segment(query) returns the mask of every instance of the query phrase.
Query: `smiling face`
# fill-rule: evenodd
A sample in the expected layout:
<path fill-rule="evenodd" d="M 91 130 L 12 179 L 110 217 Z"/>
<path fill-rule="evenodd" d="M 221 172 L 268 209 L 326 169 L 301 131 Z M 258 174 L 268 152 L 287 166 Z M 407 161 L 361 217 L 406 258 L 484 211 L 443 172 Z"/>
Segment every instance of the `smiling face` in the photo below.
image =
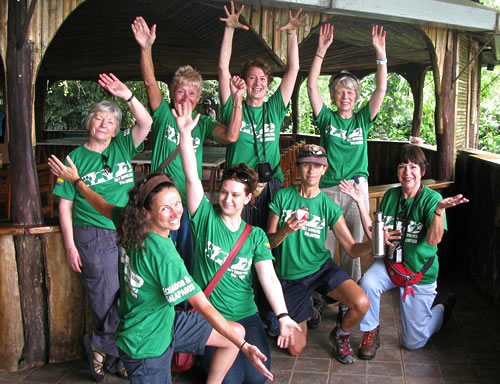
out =
<path fill-rule="evenodd" d="M 181 198 L 176 188 L 174 186 L 169 188 L 165 188 L 153 196 L 151 209 L 147 211 L 147 216 L 149 220 L 149 229 L 153 232 L 155 232 L 165 237 L 168 237 L 170 231 L 179 229 L 181 216 L 183 212 L 183 208 Z"/>
<path fill-rule="evenodd" d="M 226 179 L 223 183 L 220 191 L 219 198 L 219 203 L 222 213 L 227 216 L 232 217 L 241 215 L 241 212 L 246 204 L 250 201 L 252 194 L 247 194 L 245 190 L 246 186 L 244 183 L 231 179 Z"/>
<path fill-rule="evenodd" d="M 399 163 L 397 170 L 398 174 L 398 178 L 402 186 L 403 193 L 406 195 L 415 196 L 420 186 L 421 180 L 423 175 L 421 167 L 417 164 L 410 161 L 407 163 Z"/>
<path fill-rule="evenodd" d="M 105 142 L 110 141 L 115 134 L 116 126 L 116 120 L 114 116 L 111 112 L 104 112 L 100 111 L 96 112 L 90 121 L 89 126 L 89 134 L 91 139 L 101 142 Z"/>
<path fill-rule="evenodd" d="M 305 163 L 300 163 L 298 168 L 299 172 L 300 181 L 303 186 L 308 188 L 315 187 L 319 187 L 320 179 L 324 174 L 327 168 L 327 166 L 315 163 L 307 162 L 303 162 Z"/>
<path fill-rule="evenodd" d="M 265 73 L 261 68 L 256 66 L 252 66 L 248 71 L 246 76 L 245 81 L 247 88 L 247 99 L 255 101 L 263 101 L 263 99 L 266 94 L 269 84 L 268 77 Z"/>
<path fill-rule="evenodd" d="M 174 104 L 180 104 L 189 103 L 194 111 L 199 100 L 201 95 L 198 87 L 192 84 L 185 82 L 183 82 L 178 84 L 174 92 Z"/>
<path fill-rule="evenodd" d="M 351 117 L 348 115 L 352 115 L 352 111 L 354 107 L 356 101 L 357 95 L 355 90 L 346 87 L 339 83 L 333 92 L 332 97 L 338 109 L 339 114 L 343 117 Z"/>

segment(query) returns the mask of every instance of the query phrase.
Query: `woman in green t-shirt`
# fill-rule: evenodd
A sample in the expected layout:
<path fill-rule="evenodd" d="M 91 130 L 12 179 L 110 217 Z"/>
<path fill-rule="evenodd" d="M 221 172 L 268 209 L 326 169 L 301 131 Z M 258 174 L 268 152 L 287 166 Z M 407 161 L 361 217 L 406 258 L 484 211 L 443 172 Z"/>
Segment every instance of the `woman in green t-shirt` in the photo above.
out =
<path fill-rule="evenodd" d="M 71 159 L 66 158 L 71 167 L 66 167 L 53 155 L 48 163 L 56 175 L 72 182 L 79 191 L 100 213 L 114 222 L 118 228 L 120 243 L 125 249 L 120 258 L 120 323 L 116 340 L 131 383 L 150 383 L 155 384 L 171 382 L 170 363 L 173 352 L 203 353 L 205 345 L 218 347 L 212 360 L 207 381 L 212 382 L 221 382 L 239 351 L 243 352 L 261 374 L 272 381 L 272 375 L 262 362 L 267 359 L 258 348 L 245 340 L 243 327 L 233 322 L 228 322 L 208 301 L 198 286 L 189 275 L 170 238 L 170 231 L 178 229 L 183 209 L 179 193 L 169 178 L 163 174 L 154 174 L 138 183 L 130 192 L 130 198 L 124 210 L 109 204 L 82 181 Z M 188 312 L 176 312 L 173 306 L 186 299 L 200 313 Z M 93 364 L 92 350 L 87 349 L 89 364 Z M 201 317 L 202 315 L 214 328 L 209 327 Z"/>
<path fill-rule="evenodd" d="M 180 134 L 180 153 L 186 177 L 187 200 L 195 241 L 195 256 L 193 266 L 193 277 L 200 286 L 205 287 L 227 257 L 246 225 L 241 216 L 244 206 L 250 202 L 257 180 L 257 174 L 245 164 L 231 167 L 224 171 L 217 210 L 205 198 L 203 187 L 197 173 L 196 160 L 192 144 L 191 131 L 199 118 L 199 113 L 193 121 L 191 106 L 186 103 L 176 106 L 175 114 Z M 245 329 L 247 340 L 256 345 L 263 351 L 267 358 L 266 366 L 270 369 L 270 353 L 263 326 L 254 301 L 251 266 L 254 265 L 260 282 L 273 310 L 277 313 L 280 326 L 279 347 L 286 348 L 293 339 L 294 331 L 301 331 L 296 323 L 289 317 L 280 285 L 273 266 L 273 259 L 267 238 L 263 230 L 253 226 L 249 236 L 215 288 L 209 299 L 224 316 L 243 325 Z M 266 379 L 258 374 L 245 357 L 240 354 L 235 361 L 225 378 L 224 383 L 263 383 Z M 211 352 L 207 351 L 205 357 L 209 361 Z"/>

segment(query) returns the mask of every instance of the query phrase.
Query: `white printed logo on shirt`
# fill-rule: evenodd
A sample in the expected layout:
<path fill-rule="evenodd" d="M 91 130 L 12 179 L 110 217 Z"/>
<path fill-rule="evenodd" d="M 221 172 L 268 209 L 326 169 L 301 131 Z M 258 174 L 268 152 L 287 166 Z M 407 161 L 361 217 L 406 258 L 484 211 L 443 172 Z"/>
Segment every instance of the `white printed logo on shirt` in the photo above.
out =
<path fill-rule="evenodd" d="M 265 123 L 264 125 L 264 129 L 265 137 L 266 142 L 275 141 L 275 127 L 274 123 L 268 123 L 270 124 Z M 240 131 L 242 133 L 248 134 L 249 135 L 253 137 L 253 133 L 252 126 L 249 122 L 242 121 L 242 125 Z M 256 129 L 256 133 L 257 139 L 258 142 L 262 142 L 262 128 L 258 129 Z"/>
<path fill-rule="evenodd" d="M 346 141 L 351 145 L 363 145 L 363 132 L 361 128 L 355 128 L 347 137 L 347 131 L 337 128 L 332 125 L 330 125 L 325 133 L 328 135 L 339 138 Z"/>
<path fill-rule="evenodd" d="M 319 239 L 321 235 L 321 232 L 325 229 L 326 223 L 325 219 L 318 216 L 310 213 L 310 217 L 305 226 L 299 229 L 304 232 L 304 236 L 310 237 L 314 238 Z M 286 223 L 294 213 L 294 210 L 283 210 L 281 217 L 282 221 Z"/>
<path fill-rule="evenodd" d="M 252 264 L 252 259 L 246 258 L 238 255 L 235 257 L 236 263 L 233 261 L 232 265 L 230 265 L 226 272 L 230 274 L 231 277 L 236 278 L 243 279 L 247 276 Z M 221 267 L 229 255 L 221 248 L 210 241 L 209 240 L 205 249 L 205 256 L 212 260 Z"/>
<path fill-rule="evenodd" d="M 113 181 L 122 185 L 125 184 L 134 182 L 133 178 L 134 174 L 132 164 L 128 161 L 120 162 L 116 164 L 111 168 L 111 172 L 107 172 L 107 170 L 103 169 L 95 172 L 91 172 L 83 176 L 82 175 L 82 179 L 88 186 L 92 186 L 101 184 L 109 181 Z"/>

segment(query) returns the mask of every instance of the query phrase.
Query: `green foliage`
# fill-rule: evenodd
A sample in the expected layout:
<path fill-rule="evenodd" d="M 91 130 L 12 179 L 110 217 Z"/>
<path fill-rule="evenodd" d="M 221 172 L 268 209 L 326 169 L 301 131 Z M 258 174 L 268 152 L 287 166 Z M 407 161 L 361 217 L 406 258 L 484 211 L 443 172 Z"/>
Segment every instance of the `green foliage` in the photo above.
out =
<path fill-rule="evenodd" d="M 480 122 L 478 138 L 478 149 L 494 153 L 500 154 L 500 133 L 499 129 L 500 125 L 500 111 L 497 109 L 500 102 L 500 68 L 498 67 L 493 71 L 488 71 L 482 68 L 481 77 L 480 108 Z"/>

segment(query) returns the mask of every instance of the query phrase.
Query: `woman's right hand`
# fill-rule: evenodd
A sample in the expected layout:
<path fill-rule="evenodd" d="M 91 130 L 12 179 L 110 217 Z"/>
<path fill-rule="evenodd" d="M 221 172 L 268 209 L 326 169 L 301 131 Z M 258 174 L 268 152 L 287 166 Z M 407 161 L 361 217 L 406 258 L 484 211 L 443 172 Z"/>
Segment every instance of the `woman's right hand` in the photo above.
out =
<path fill-rule="evenodd" d="M 318 49 L 322 52 L 326 52 L 326 51 L 333 42 L 334 40 L 334 31 L 335 33 L 334 26 L 331 24 L 325 24 L 320 27 L 320 32 L 318 42 Z"/>
<path fill-rule="evenodd" d="M 339 186 L 340 191 L 351 197 L 358 205 L 363 199 L 363 195 L 361 190 L 359 187 L 359 185 L 354 182 L 352 184 L 346 180 L 342 180 Z"/>
<path fill-rule="evenodd" d="M 156 37 L 156 23 L 150 29 L 147 24 L 143 18 L 139 16 L 134 21 L 131 26 L 135 38 L 137 42 L 142 49 L 147 49 L 151 48 L 155 41 Z"/>
<path fill-rule="evenodd" d="M 78 179 L 79 177 L 78 171 L 76 167 L 69 156 L 69 154 L 66 158 L 67 162 L 68 162 L 69 166 L 65 166 L 55 155 L 51 155 L 48 160 L 48 164 L 51 172 L 56 176 L 72 183 Z"/>
<path fill-rule="evenodd" d="M 66 257 L 70 268 L 76 272 L 80 273 L 82 272 L 81 270 L 82 264 L 80 256 L 76 246 L 73 245 L 67 248 L 66 249 Z"/>
<path fill-rule="evenodd" d="M 249 360 L 262 375 L 265 376 L 268 380 L 273 381 L 273 375 L 266 367 L 263 363 L 267 360 L 267 357 L 254 345 L 247 343 L 246 342 L 241 350 L 246 356 Z"/>
<path fill-rule="evenodd" d="M 234 1 L 231 0 L 231 11 L 230 13 L 226 5 L 224 7 L 227 17 L 225 18 L 220 18 L 220 21 L 224 21 L 226 23 L 226 27 L 235 29 L 240 28 L 245 30 L 249 30 L 249 27 L 240 23 L 239 18 L 241 14 L 244 9 L 244 5 L 241 6 L 240 10 L 235 13 L 235 8 Z"/>
<path fill-rule="evenodd" d="M 189 134 L 190 136 L 192 130 L 196 127 L 200 118 L 200 114 L 198 112 L 193 120 L 192 115 L 192 108 L 190 103 L 186 102 L 186 103 L 175 103 L 175 109 L 171 109 L 172 113 L 176 120 L 178 129 L 181 134 Z"/>

